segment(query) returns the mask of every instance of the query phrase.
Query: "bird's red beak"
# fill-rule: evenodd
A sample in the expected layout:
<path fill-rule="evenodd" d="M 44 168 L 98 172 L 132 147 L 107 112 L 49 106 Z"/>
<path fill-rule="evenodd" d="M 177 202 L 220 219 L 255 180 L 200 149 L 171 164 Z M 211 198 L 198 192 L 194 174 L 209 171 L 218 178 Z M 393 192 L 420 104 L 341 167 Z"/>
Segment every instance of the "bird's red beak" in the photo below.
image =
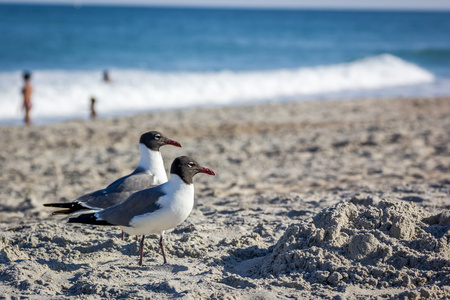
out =
<path fill-rule="evenodd" d="M 216 175 L 211 169 L 207 168 L 200 168 L 202 169 L 198 169 L 198 172 L 204 173 L 206 174 L 215 176 Z"/>
<path fill-rule="evenodd" d="M 167 144 L 182 148 L 181 144 L 176 141 L 168 139 L 164 142 Z"/>

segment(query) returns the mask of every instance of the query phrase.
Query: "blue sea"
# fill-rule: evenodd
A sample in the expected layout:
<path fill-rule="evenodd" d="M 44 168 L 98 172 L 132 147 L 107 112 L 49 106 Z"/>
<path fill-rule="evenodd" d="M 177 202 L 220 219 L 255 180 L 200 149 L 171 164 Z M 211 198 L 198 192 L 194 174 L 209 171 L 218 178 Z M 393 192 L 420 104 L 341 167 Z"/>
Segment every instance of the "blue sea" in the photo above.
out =
<path fill-rule="evenodd" d="M 0 124 L 22 124 L 21 100 L 22 74 L 26 69 L 32 72 L 33 98 L 32 118 L 38 124 L 65 120 L 88 118 L 89 98 L 96 97 L 98 116 L 127 115 L 144 112 L 200 106 L 220 106 L 265 103 L 269 102 L 359 98 L 425 96 L 450 96 L 450 12 L 355 11 L 179 8 L 149 7 L 20 5 L 0 4 Z M 102 80 L 104 70 L 108 70 L 112 82 L 107 83 Z"/>

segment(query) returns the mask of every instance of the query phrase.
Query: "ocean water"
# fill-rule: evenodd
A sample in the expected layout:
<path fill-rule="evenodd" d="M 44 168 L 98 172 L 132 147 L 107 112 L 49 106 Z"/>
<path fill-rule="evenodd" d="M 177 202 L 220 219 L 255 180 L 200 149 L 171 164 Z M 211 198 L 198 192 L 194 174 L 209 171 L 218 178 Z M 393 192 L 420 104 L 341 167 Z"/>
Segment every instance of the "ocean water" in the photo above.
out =
<path fill-rule="evenodd" d="M 21 100 L 22 74 L 24 70 L 32 71 L 33 99 L 32 117 L 35 123 L 45 123 L 73 119 L 86 119 L 89 115 L 89 98 L 97 98 L 97 111 L 100 117 L 197 106 L 213 106 L 236 105 L 270 102 L 372 97 L 450 96 L 450 12 L 410 12 L 213 9 L 147 7 L 65 6 L 39 5 L 0 5 L 0 125 L 22 123 Z M 112 83 L 106 83 L 102 79 L 103 70 L 108 70 Z"/>

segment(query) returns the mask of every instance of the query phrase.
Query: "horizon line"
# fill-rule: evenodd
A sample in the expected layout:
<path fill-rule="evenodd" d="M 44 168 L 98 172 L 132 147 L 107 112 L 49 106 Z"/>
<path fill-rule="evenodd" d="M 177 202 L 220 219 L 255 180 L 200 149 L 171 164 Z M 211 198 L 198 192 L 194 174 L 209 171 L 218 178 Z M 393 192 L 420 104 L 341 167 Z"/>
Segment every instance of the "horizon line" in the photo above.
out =
<path fill-rule="evenodd" d="M 341 6 L 333 5 L 329 6 L 313 5 L 258 5 L 245 4 L 241 5 L 231 4 L 229 5 L 224 3 L 220 4 L 203 4 L 193 3 L 189 4 L 185 3 L 144 3 L 136 2 L 122 3 L 116 2 L 110 3 L 98 2 L 94 1 L 85 3 L 78 3 L 82 1 L 75 1 L 72 3 L 68 3 L 64 1 L 39 1 L 39 2 L 23 0 L 14 1 L 8 0 L 0 0 L 0 5 L 4 4 L 11 5 L 38 5 L 49 6 L 53 5 L 75 7 L 73 8 L 79 9 L 86 7 L 133 7 L 166 8 L 178 8 L 201 9 L 221 9 L 254 10 L 318 10 L 353 11 L 406 12 L 437 12 L 446 13 L 450 12 L 450 8 L 440 8 L 432 7 L 428 8 L 420 7 L 373 7 L 351 6 Z"/>

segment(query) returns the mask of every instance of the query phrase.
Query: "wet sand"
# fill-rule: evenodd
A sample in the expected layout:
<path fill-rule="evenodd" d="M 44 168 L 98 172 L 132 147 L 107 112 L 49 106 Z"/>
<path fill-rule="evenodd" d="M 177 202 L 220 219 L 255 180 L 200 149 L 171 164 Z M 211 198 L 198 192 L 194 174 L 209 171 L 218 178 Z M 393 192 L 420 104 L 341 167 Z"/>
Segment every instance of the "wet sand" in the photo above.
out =
<path fill-rule="evenodd" d="M 197 109 L 145 114 L 137 116 L 26 127 L 0 127 L 0 223 L 2 234 L 0 240 L 0 298 L 26 297 L 40 299 L 80 298 L 85 299 L 116 298 L 185 299 L 263 299 L 320 298 L 325 299 L 372 298 L 393 299 L 445 298 L 450 293 L 450 98 L 390 99 L 288 103 L 253 106 Z M 52 209 L 42 207 L 47 202 L 67 202 L 85 193 L 104 187 L 114 180 L 131 172 L 139 161 L 138 137 L 148 130 L 158 130 L 183 145 L 182 149 L 167 146 L 161 149 L 167 170 L 175 157 L 188 154 L 217 173 L 216 177 L 197 175 L 195 179 L 195 207 L 186 221 L 165 236 L 168 264 L 163 265 L 156 235 L 147 239 L 143 267 L 138 267 L 138 243 L 131 236 L 122 242 L 119 229 L 67 224 L 65 219 L 51 215 Z"/>

